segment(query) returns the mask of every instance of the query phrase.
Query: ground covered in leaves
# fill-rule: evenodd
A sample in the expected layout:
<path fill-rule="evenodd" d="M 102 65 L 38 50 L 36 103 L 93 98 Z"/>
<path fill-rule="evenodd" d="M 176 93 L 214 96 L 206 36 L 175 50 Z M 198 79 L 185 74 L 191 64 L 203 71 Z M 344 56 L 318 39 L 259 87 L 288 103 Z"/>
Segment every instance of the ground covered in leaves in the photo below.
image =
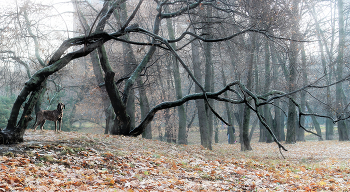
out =
<path fill-rule="evenodd" d="M 287 159 L 283 158 L 275 144 L 257 143 L 252 143 L 253 151 L 247 152 L 240 152 L 240 145 L 215 144 L 212 151 L 207 150 L 198 145 L 181 146 L 158 141 L 118 136 L 61 132 L 57 134 L 52 131 L 34 131 L 28 130 L 25 136 L 25 142 L 20 144 L 8 146 L 0 145 L 0 191 L 298 191 L 344 191 L 350 189 L 350 165 L 349 142 L 328 141 L 316 142 L 303 142 L 285 146 L 289 151 L 282 153 Z"/>

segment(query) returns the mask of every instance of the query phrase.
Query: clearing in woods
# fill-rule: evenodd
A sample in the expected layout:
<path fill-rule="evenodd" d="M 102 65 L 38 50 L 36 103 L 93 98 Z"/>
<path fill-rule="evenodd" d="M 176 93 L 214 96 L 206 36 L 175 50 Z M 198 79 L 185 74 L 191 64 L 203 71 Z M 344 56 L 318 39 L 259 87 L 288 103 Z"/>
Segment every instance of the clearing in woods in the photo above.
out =
<path fill-rule="evenodd" d="M 253 151 L 247 152 L 240 152 L 240 145 L 215 144 L 212 151 L 207 150 L 198 145 L 191 145 L 185 146 L 138 138 L 71 132 L 63 132 L 56 134 L 52 131 L 37 131 L 27 130 L 24 143 L 8 146 L 0 145 L 0 191 L 93 191 L 189 191 L 281 191 L 344 191 L 350 189 L 350 155 L 349 150 L 350 142 L 324 141 L 301 142 L 291 145 L 284 145 L 289 151 L 283 153 L 287 159 L 283 159 L 275 143 L 268 144 L 252 142 Z"/>

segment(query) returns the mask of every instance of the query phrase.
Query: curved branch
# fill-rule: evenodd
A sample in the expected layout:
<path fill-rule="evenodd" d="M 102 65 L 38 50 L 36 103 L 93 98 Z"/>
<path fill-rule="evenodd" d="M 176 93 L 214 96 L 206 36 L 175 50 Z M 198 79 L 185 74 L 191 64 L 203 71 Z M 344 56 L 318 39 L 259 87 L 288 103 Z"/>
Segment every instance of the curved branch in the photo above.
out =
<path fill-rule="evenodd" d="M 170 18 L 178 16 L 186 12 L 191 9 L 193 9 L 197 7 L 201 4 L 203 0 L 200 0 L 194 3 L 190 4 L 187 6 L 175 12 L 169 13 L 162 13 L 159 15 L 163 18 Z M 162 3 L 160 4 L 159 5 L 157 9 L 159 10 L 162 10 L 162 6 L 168 4 L 166 3 Z"/>
<path fill-rule="evenodd" d="M 287 151 L 287 149 L 280 143 L 270 127 L 267 123 L 266 124 L 265 118 L 263 118 L 258 109 L 261 105 L 259 104 L 259 100 L 257 96 L 256 96 L 249 90 L 243 85 L 240 85 L 240 87 L 242 90 L 242 91 L 246 93 L 253 98 L 256 108 L 254 109 L 247 101 L 246 103 L 249 107 L 250 108 L 255 112 L 258 117 L 259 120 L 264 126 L 270 134 L 272 137 L 274 141 L 278 146 L 281 150 L 281 148 L 285 151 Z M 274 92 L 270 92 L 273 94 L 274 94 Z"/>
<path fill-rule="evenodd" d="M 199 93 L 188 95 L 180 99 L 175 101 L 165 102 L 159 104 L 152 108 L 140 124 L 132 130 L 130 131 L 129 135 L 131 136 L 135 136 L 135 137 L 143 133 L 148 124 L 152 121 L 156 113 L 161 110 L 176 107 L 181 105 L 191 100 L 204 99 L 207 95 L 207 98 L 218 100 L 222 100 L 218 98 L 219 95 L 228 90 L 226 86 L 225 88 L 218 92 L 210 93 L 212 92 L 203 93 Z"/>

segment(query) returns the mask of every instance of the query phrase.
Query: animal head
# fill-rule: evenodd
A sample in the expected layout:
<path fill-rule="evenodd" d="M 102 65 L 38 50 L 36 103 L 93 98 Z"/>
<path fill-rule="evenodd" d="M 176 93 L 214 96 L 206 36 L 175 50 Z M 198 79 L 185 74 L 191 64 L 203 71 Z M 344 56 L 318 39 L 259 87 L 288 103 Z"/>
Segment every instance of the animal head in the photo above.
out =
<path fill-rule="evenodd" d="M 64 108 L 65 110 L 65 105 L 64 104 L 60 102 L 59 104 L 58 102 L 57 109 L 57 110 L 62 111 L 63 111 Z"/>

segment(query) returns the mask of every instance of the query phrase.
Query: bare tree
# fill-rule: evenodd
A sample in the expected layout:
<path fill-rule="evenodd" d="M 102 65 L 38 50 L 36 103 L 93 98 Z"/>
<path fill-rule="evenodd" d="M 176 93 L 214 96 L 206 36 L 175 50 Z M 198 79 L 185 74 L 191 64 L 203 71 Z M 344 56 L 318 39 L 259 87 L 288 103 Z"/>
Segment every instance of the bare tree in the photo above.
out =
<path fill-rule="evenodd" d="M 198 108 L 198 117 L 211 114 L 228 126 L 232 125 L 232 120 L 226 121 L 213 105 L 218 102 L 224 102 L 234 105 L 241 105 L 244 110 L 240 111 L 243 115 L 242 119 L 241 146 L 242 150 L 251 150 L 249 137 L 250 113 L 254 113 L 278 147 L 285 150 L 284 146 L 280 143 L 278 133 L 266 117 L 271 114 L 268 109 L 273 104 L 278 108 L 277 101 L 284 98 L 289 101 L 289 120 L 287 142 L 291 143 L 295 142 L 295 126 L 297 122 L 302 129 L 309 132 L 300 121 L 300 117 L 309 115 L 329 118 L 334 122 L 345 120 L 346 116 L 336 119 L 327 116 L 306 113 L 296 97 L 298 92 L 313 89 L 323 89 L 340 83 L 346 80 L 349 76 L 338 78 L 335 83 L 325 84 L 316 80 L 297 88 L 296 75 L 296 66 L 298 55 L 298 43 L 303 42 L 298 38 L 299 7 L 299 0 L 293 0 L 293 15 L 288 17 L 293 25 L 289 36 L 281 36 L 283 30 L 271 34 L 268 29 L 272 26 L 278 27 L 273 19 L 269 21 L 260 20 L 261 15 L 257 14 L 247 11 L 248 7 L 257 7 L 252 5 L 253 1 L 242 2 L 241 7 L 230 3 L 218 3 L 211 1 L 154 1 L 154 24 L 152 29 L 148 30 L 141 26 L 136 18 L 142 8 L 143 0 L 138 1 L 128 15 L 119 20 L 119 24 L 112 24 L 112 15 L 123 10 L 118 9 L 126 1 L 118 0 L 116 1 L 105 1 L 89 30 L 85 30 L 85 35 L 65 40 L 57 50 L 51 55 L 47 66 L 35 72 L 26 83 L 17 98 L 13 106 L 7 127 L 0 132 L 3 143 L 8 144 L 23 141 L 23 135 L 28 123 L 32 120 L 31 115 L 35 105 L 44 91 L 43 87 L 49 76 L 54 74 L 66 67 L 68 63 L 76 59 L 85 57 L 97 50 L 97 69 L 102 69 L 101 76 L 115 116 L 115 120 L 109 133 L 130 136 L 138 136 L 145 133 L 158 111 L 167 110 L 181 106 L 190 101 L 196 100 Z M 155 53 L 173 56 L 177 61 L 179 65 L 187 77 L 195 86 L 194 91 L 180 97 L 168 96 L 169 101 L 155 100 L 153 107 L 143 109 L 142 121 L 133 124 L 132 112 L 128 111 L 129 102 L 135 95 L 135 85 L 141 85 L 140 79 L 148 68 L 159 67 L 153 71 L 158 78 L 161 72 L 160 65 L 152 65 L 151 60 L 156 64 Z M 214 76 L 217 72 L 215 64 L 217 60 L 215 53 L 221 51 L 215 49 L 216 42 L 231 41 L 227 44 L 243 47 L 242 54 L 230 55 L 234 59 L 243 59 L 247 62 L 240 62 L 244 69 L 241 76 L 214 90 Z M 271 61 L 277 60 L 282 61 L 281 66 L 284 76 L 288 81 L 289 87 L 287 91 L 270 90 L 269 69 L 270 60 L 269 52 L 274 52 L 270 43 L 283 44 L 289 44 L 290 51 L 289 60 L 289 75 L 285 65 L 286 59 L 275 59 L 280 55 L 271 53 Z M 259 53 L 257 44 L 260 37 L 264 38 L 265 46 L 263 46 L 265 55 L 265 73 L 267 77 L 265 81 L 265 88 L 261 94 L 253 93 L 254 79 L 253 67 L 259 67 L 256 62 Z M 106 51 L 106 46 L 109 42 L 118 43 L 124 43 L 124 56 L 128 56 L 131 60 L 125 59 L 126 63 L 135 63 L 136 67 L 129 71 L 121 70 L 109 62 L 111 58 Z M 161 26 L 162 19 L 184 18 L 188 20 L 187 26 L 170 38 L 162 33 Z M 201 141 L 204 147 L 211 149 L 212 143 L 213 130 L 209 125 L 213 121 L 207 116 L 202 119 Z M 129 45 L 144 46 L 148 49 L 138 64 L 133 48 Z M 194 16 L 199 14 L 202 10 L 206 10 L 205 14 L 209 20 L 205 20 L 208 26 L 203 27 L 202 21 L 193 20 Z M 185 58 L 181 53 L 181 49 L 187 48 L 191 43 L 192 59 Z M 224 34 L 217 31 L 222 24 L 233 27 Z M 115 78 L 117 70 L 129 74 L 119 79 Z M 205 63 L 205 75 L 201 73 L 200 66 L 201 62 Z M 166 95 L 166 91 L 173 86 L 164 86 L 161 91 Z M 17 119 L 23 106 L 23 111 L 21 117 Z M 280 118 L 275 112 L 275 122 Z M 200 50 L 204 50 L 204 55 L 200 54 Z M 123 86 L 119 87 L 120 82 L 124 82 Z M 280 9 L 276 8 L 269 11 L 275 11 Z M 106 29 L 109 24 L 113 27 Z M 175 49 L 174 43 L 179 44 Z M 166 10 L 167 5 L 172 8 Z M 232 17 L 231 12 L 237 14 Z M 265 108 L 265 113 L 260 112 Z M 203 87 L 203 75 L 205 79 Z M 180 88 L 176 91 L 184 91 Z"/>

